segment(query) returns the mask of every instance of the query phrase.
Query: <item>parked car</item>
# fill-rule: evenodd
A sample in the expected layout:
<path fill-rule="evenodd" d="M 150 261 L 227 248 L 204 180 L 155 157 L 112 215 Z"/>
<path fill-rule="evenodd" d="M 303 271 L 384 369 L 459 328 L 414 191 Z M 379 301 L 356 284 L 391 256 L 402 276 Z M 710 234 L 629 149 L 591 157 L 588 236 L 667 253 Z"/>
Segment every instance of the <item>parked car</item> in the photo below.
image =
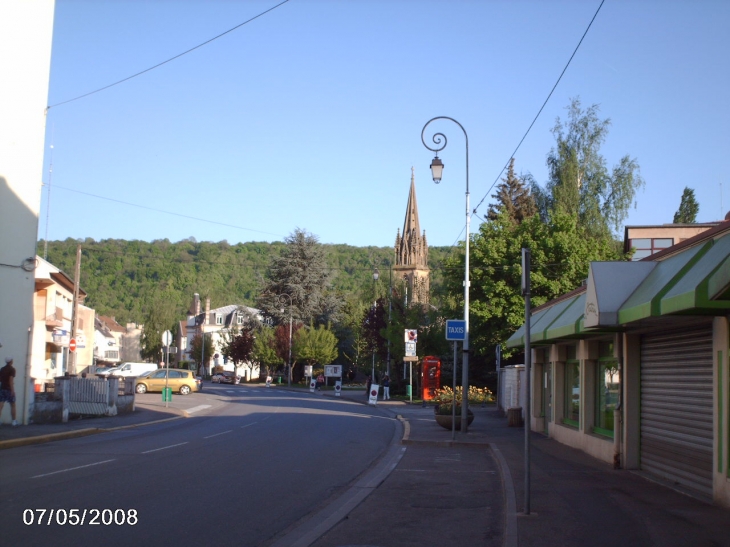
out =
<path fill-rule="evenodd" d="M 161 392 L 166 386 L 182 395 L 187 395 L 192 392 L 202 390 L 202 380 L 198 377 L 194 375 L 193 371 L 178 369 L 160 369 L 149 372 L 138 377 L 135 382 L 135 391 L 140 394 L 148 392 Z"/>
<path fill-rule="evenodd" d="M 157 370 L 158 370 L 158 365 L 154 363 L 136 362 L 124 362 L 110 372 L 110 376 L 120 377 L 118 378 L 127 377 L 138 377 L 143 374 Z"/>
<path fill-rule="evenodd" d="M 211 378 L 211 381 L 215 383 L 239 384 L 241 379 L 241 375 L 235 375 L 235 378 L 233 372 L 227 371 L 216 372 Z"/>

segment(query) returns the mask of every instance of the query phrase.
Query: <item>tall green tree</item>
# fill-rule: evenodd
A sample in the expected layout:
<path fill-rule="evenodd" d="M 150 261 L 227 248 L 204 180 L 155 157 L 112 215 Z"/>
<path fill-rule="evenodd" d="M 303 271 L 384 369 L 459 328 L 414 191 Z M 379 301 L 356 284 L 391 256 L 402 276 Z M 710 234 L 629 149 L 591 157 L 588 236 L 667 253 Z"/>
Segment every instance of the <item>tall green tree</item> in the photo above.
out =
<path fill-rule="evenodd" d="M 140 343 L 140 352 L 143 359 L 156 362 L 162 354 L 162 335 L 166 330 L 174 331 L 175 325 L 178 314 L 174 301 L 170 296 L 169 291 L 158 291 L 145 301 L 145 310 L 144 321 Z"/>
<path fill-rule="evenodd" d="M 351 377 L 364 366 L 367 353 L 367 341 L 363 330 L 362 319 L 369 305 L 352 294 L 346 301 L 343 307 L 340 321 L 332 327 L 339 341 L 339 359 L 347 365 L 347 370 L 343 370 L 343 375 Z"/>
<path fill-rule="evenodd" d="M 588 236 L 576 215 L 551 211 L 546 224 L 537 214 L 516 225 L 504 211 L 493 221 L 484 222 L 473 237 L 470 251 L 471 273 L 470 312 L 470 344 L 475 354 L 492 358 L 496 344 L 504 346 L 506 341 L 524 322 L 524 298 L 521 293 L 521 248 L 529 248 L 531 252 L 531 306 L 537 306 L 580 286 L 587 275 L 590 261 L 621 260 L 621 255 L 609 239 L 596 240 Z M 452 294 L 462 294 L 464 258 L 462 252 L 448 261 L 446 265 L 447 282 Z M 508 358 L 510 351 L 505 349 L 503 355 Z"/>
<path fill-rule="evenodd" d="M 262 325 L 256 330 L 253 348 L 253 353 L 252 357 L 258 362 L 260 366 L 265 372 L 267 376 L 272 372 L 274 367 L 281 365 L 284 361 L 277 353 L 275 346 L 275 342 L 274 329 L 267 325 Z"/>
<path fill-rule="evenodd" d="M 592 237 L 609 237 L 618 230 L 634 200 L 636 190 L 644 184 L 637 161 L 626 154 L 610 171 L 600 150 L 608 134 L 610 119 L 599 119 L 599 106 L 595 104 L 584 110 L 579 98 L 573 98 L 567 108 L 568 116 L 564 123 L 559 117 L 552 131 L 557 142 L 548 155 L 547 164 L 549 171 L 549 179 L 544 189 L 534 183 L 532 190 L 542 217 L 545 222 L 553 211 L 569 215 L 576 215 L 586 234 Z"/>
<path fill-rule="evenodd" d="M 200 334 L 198 334 L 193 338 L 191 342 L 190 357 L 196 364 L 200 374 L 202 375 L 208 372 L 201 369 L 203 363 L 209 363 L 215 352 L 215 348 L 212 339 L 211 334 L 207 333 L 202 338 Z"/>
<path fill-rule="evenodd" d="M 694 190 L 685 186 L 681 199 L 680 205 L 678 211 L 674 214 L 673 223 L 682 224 L 689 224 L 696 223 L 696 219 L 699 211 L 699 205 L 694 194 Z"/>
<path fill-rule="evenodd" d="M 537 213 L 537 205 L 531 193 L 529 184 L 531 177 L 527 182 L 516 175 L 514 169 L 514 158 L 511 158 L 506 175 L 498 186 L 496 193 L 491 196 L 497 201 L 490 205 L 487 215 L 488 219 L 493 220 L 497 218 L 501 212 L 505 211 L 508 217 L 519 223 Z"/>
<path fill-rule="evenodd" d="M 293 352 L 298 362 L 302 362 L 312 365 L 326 365 L 332 363 L 338 354 L 337 347 L 337 338 L 328 326 L 320 325 L 316 327 L 313 325 L 299 329 L 294 337 L 293 348 Z"/>
<path fill-rule="evenodd" d="M 325 324 L 339 319 L 341 300 L 332 288 L 332 269 L 328 266 L 325 248 L 319 242 L 317 237 L 297 227 L 294 232 L 285 238 L 285 246 L 280 256 L 273 257 L 269 268 L 268 279 L 263 288 L 258 305 L 269 315 L 280 321 L 286 320 L 289 315 L 289 298 L 282 299 L 279 295 L 287 295 L 291 297 L 292 314 L 294 318 L 306 323 Z"/>

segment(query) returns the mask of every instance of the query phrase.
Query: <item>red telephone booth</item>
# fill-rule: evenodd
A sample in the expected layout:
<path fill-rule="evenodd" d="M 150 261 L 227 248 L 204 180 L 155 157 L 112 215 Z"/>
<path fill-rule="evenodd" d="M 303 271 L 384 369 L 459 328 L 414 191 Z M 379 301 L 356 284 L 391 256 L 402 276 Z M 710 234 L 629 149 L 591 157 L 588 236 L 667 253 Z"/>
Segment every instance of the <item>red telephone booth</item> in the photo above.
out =
<path fill-rule="evenodd" d="M 439 358 L 432 356 L 425 356 L 422 362 L 422 382 L 423 400 L 433 400 L 436 395 L 436 391 L 440 389 L 441 369 L 441 361 Z"/>

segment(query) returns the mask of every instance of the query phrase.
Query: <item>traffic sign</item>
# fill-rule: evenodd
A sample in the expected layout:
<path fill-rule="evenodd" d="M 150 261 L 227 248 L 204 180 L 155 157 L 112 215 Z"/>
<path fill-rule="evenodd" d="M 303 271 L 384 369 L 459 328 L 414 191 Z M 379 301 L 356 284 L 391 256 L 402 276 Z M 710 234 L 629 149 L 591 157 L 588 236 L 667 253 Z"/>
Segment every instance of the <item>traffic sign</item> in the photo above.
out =
<path fill-rule="evenodd" d="M 76 351 L 77 345 L 75 338 L 71 338 L 69 344 L 69 350 L 70 352 L 74 352 Z"/>
<path fill-rule="evenodd" d="M 465 340 L 466 332 L 466 320 L 446 320 L 446 340 L 459 341 Z"/>
<path fill-rule="evenodd" d="M 373 384 L 370 386 L 369 399 L 369 404 L 376 405 L 377 403 L 378 396 L 379 390 L 379 385 L 377 384 Z"/>
<path fill-rule="evenodd" d="M 171 331 L 167 330 L 163 333 L 162 338 L 162 344 L 165 346 L 170 346 L 172 342 L 173 337 Z"/>

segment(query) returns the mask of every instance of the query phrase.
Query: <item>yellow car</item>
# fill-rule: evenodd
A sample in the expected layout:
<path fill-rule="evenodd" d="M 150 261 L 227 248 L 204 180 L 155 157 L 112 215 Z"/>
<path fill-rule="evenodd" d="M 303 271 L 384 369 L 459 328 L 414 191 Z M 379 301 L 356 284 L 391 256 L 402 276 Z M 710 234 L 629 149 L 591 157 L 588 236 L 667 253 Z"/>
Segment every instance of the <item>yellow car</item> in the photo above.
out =
<path fill-rule="evenodd" d="M 161 392 L 166 386 L 182 395 L 186 395 L 194 391 L 200 391 L 202 388 L 202 380 L 194 375 L 193 371 L 178 369 L 169 369 L 169 378 L 166 378 L 168 371 L 167 369 L 159 369 L 144 374 L 135 379 L 135 389 L 137 393 L 142 394 L 149 392 Z"/>

